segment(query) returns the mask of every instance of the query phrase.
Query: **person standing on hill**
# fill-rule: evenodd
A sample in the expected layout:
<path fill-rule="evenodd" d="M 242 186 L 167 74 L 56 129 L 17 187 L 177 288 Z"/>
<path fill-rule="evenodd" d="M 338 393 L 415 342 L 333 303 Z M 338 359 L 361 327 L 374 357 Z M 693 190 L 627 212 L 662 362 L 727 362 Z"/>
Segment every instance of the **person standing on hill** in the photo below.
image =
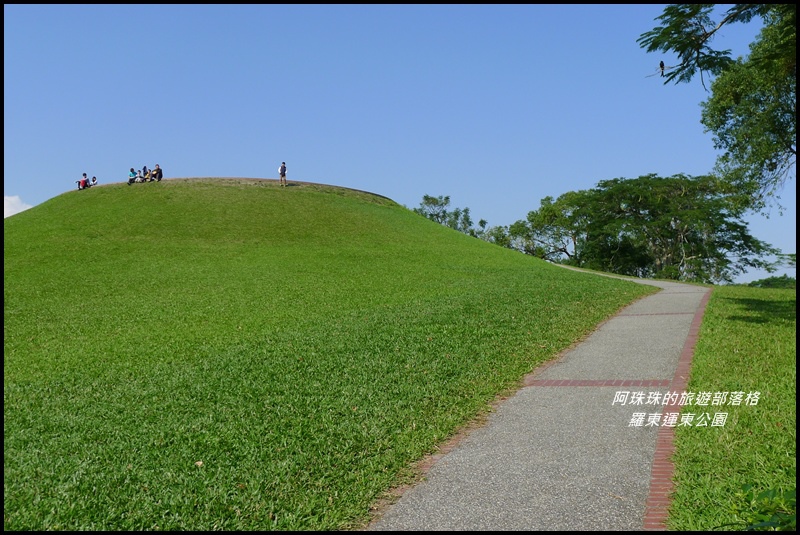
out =
<path fill-rule="evenodd" d="M 279 168 L 280 184 L 281 186 L 285 187 L 287 184 L 286 178 L 286 174 L 287 170 L 285 162 L 282 162 L 282 163 Z"/>

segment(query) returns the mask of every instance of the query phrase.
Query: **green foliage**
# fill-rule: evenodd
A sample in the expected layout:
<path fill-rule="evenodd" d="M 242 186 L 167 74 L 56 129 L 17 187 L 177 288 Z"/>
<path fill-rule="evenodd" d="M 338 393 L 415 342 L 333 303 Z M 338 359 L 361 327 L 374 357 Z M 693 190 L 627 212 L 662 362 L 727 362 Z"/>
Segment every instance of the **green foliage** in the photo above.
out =
<path fill-rule="evenodd" d="M 769 204 L 768 199 L 781 189 L 787 177 L 791 177 L 796 165 L 796 77 L 795 60 L 774 54 L 776 49 L 785 38 L 785 21 L 778 20 L 765 26 L 759 39 L 750 46 L 750 55 L 747 60 L 739 59 L 728 67 L 712 84 L 712 95 L 702 106 L 702 123 L 713 135 L 715 148 L 724 152 L 717 161 L 716 172 L 742 191 L 748 191 L 754 208 L 759 209 Z M 767 20 L 787 15 L 778 10 L 773 10 Z M 794 7 L 790 19 L 794 21 Z"/>
<path fill-rule="evenodd" d="M 778 253 L 779 260 L 781 265 L 794 268 L 796 265 L 796 253 Z"/>
<path fill-rule="evenodd" d="M 414 212 L 440 224 L 446 224 L 448 220 L 449 216 L 448 208 L 450 204 L 450 196 L 444 196 L 434 197 L 426 194 L 424 195 L 419 207 L 413 209 Z"/>
<path fill-rule="evenodd" d="M 455 208 L 449 211 L 450 200 L 450 196 L 445 196 L 433 197 L 428 195 L 424 195 L 419 207 L 414 209 L 413 211 L 431 220 L 458 231 L 476 237 L 478 232 L 473 226 L 469 208 Z M 486 222 L 481 219 L 481 228 L 486 227 Z"/>
<path fill-rule="evenodd" d="M 744 208 L 730 188 L 713 177 L 690 177 L 680 175 L 664 178 L 652 174 L 633 179 L 617 179 L 601 181 L 595 189 L 564 194 L 555 201 L 550 196 L 542 200 L 540 209 L 529 213 L 526 221 L 519 221 L 509 228 L 518 250 L 554 261 L 564 258 L 572 265 L 624 275 L 708 283 L 730 281 L 736 275 L 754 267 L 772 270 L 773 266 L 765 257 L 776 252 L 774 248 L 750 235 L 742 218 Z"/>
<path fill-rule="evenodd" d="M 796 289 L 796 279 L 785 274 L 781 276 L 775 276 L 757 280 L 749 283 L 748 286 L 762 288 L 779 288 Z"/>
<path fill-rule="evenodd" d="M 743 486 L 741 491 L 735 495 L 736 501 L 732 507 L 733 515 L 740 520 L 732 525 L 720 526 L 726 528 L 737 527 L 747 531 L 796 531 L 796 487 L 788 490 L 770 489 L 758 493 L 752 484 Z"/>
<path fill-rule="evenodd" d="M 664 84 L 689 82 L 699 73 L 702 79 L 705 73 L 717 75 L 724 71 L 731 63 L 730 50 L 715 50 L 710 45 L 717 32 L 725 25 L 736 23 L 747 23 L 757 16 L 765 16 L 770 9 L 769 5 L 747 4 L 737 4 L 725 11 L 720 22 L 715 22 L 712 17 L 716 4 L 670 4 L 664 8 L 662 15 L 655 19 L 663 24 L 643 34 L 637 39 L 637 43 L 649 53 L 658 51 L 677 54 L 679 62 L 666 73 Z"/>
<path fill-rule="evenodd" d="M 588 201 L 587 192 L 579 191 L 562 194 L 556 202 L 549 196 L 541 200 L 539 209 L 528 213 L 527 220 L 519 220 L 511 226 L 509 233 L 513 239 L 512 246 L 522 252 L 552 261 L 558 261 L 563 258 L 575 262 L 579 243 L 588 223 L 587 213 L 583 208 Z"/>
<path fill-rule="evenodd" d="M 500 226 L 487 227 L 489 223 L 483 219 L 479 220 L 477 228 L 474 225 L 469 208 L 455 208 L 449 210 L 450 196 L 433 197 L 428 195 L 424 195 L 419 207 L 413 209 L 414 212 L 436 222 L 460 232 L 506 248 L 511 248 L 511 238 L 506 227 Z"/>
<path fill-rule="evenodd" d="M 480 238 L 491 243 L 507 248 L 512 248 L 512 239 L 506 226 L 492 226 L 484 230 L 479 235 Z"/>
<path fill-rule="evenodd" d="M 4 530 L 221 530 L 330 531 L 363 528 L 376 501 L 394 486 L 414 480 L 413 464 L 487 410 L 496 397 L 516 388 L 522 377 L 572 344 L 625 305 L 655 289 L 641 285 L 562 269 L 436 225 L 387 199 L 342 188 L 252 180 L 176 179 L 131 187 L 118 183 L 64 194 L 4 220 Z"/>
<path fill-rule="evenodd" d="M 738 191 L 745 207 L 759 211 L 779 200 L 778 193 L 787 179 L 793 179 L 796 162 L 796 4 L 736 4 L 724 11 L 718 23 L 711 19 L 717 4 L 669 4 L 658 19 L 662 24 L 640 36 L 637 42 L 649 52 L 661 51 L 677 54 L 679 63 L 668 70 L 664 84 L 688 82 L 699 72 L 705 88 L 704 72 L 716 77 L 711 85 L 712 95 L 702 106 L 702 123 L 712 134 L 715 148 L 722 151 L 716 162 L 715 172 Z M 750 46 L 750 54 L 748 58 L 731 59 L 729 50 L 716 51 L 709 44 L 724 26 L 736 23 L 749 23 L 755 16 L 764 20 L 764 26 L 759 36 Z"/>

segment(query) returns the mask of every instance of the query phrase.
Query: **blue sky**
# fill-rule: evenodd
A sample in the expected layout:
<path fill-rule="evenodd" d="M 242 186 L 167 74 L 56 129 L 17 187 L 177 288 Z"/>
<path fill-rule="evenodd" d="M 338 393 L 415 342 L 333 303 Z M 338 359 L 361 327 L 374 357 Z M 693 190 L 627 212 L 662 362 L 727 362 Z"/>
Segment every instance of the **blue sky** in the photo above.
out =
<path fill-rule="evenodd" d="M 449 195 L 452 208 L 469 208 L 474 220 L 486 219 L 490 226 L 511 224 L 539 207 L 541 198 L 594 187 L 600 180 L 674 174 L 702 175 L 711 172 L 718 153 L 700 122 L 701 104 L 709 96 L 698 78 L 690 84 L 666 85 L 655 74 L 659 60 L 673 66 L 675 57 L 645 52 L 635 40 L 656 25 L 665 5 L 16 5 L 4 4 L 4 175 L 5 217 L 69 191 L 83 172 L 104 183 L 125 181 L 128 169 L 159 163 L 167 177 L 234 177 L 277 178 L 277 166 L 285 160 L 289 179 L 343 186 L 382 194 L 410 208 L 418 207 L 424 195 Z M 796 180 L 791 178 L 781 195 L 785 213 L 749 217 L 751 234 L 787 252 L 796 252 Z M 743 56 L 760 28 L 758 22 L 725 28 L 712 46 Z M 744 283 L 767 275 L 754 271 L 736 280 Z M 795 269 L 778 271 L 795 277 Z"/>

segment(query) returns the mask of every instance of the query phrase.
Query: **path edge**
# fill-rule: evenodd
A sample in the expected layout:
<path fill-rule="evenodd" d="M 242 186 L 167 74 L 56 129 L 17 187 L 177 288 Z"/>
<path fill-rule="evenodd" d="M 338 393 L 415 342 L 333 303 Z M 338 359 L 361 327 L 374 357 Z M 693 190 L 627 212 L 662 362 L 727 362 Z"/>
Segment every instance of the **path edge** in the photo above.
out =
<path fill-rule="evenodd" d="M 667 531 L 667 519 L 674 489 L 674 464 L 672 459 L 675 452 L 675 427 L 659 427 L 650 481 L 649 494 L 646 501 L 643 531 Z M 684 392 L 688 384 L 693 356 L 704 314 L 714 288 L 710 288 L 703 296 L 691 324 L 688 335 L 681 353 L 676 371 L 669 387 L 670 392 Z M 665 410 L 673 409 L 681 410 L 676 401 L 666 406 Z"/>

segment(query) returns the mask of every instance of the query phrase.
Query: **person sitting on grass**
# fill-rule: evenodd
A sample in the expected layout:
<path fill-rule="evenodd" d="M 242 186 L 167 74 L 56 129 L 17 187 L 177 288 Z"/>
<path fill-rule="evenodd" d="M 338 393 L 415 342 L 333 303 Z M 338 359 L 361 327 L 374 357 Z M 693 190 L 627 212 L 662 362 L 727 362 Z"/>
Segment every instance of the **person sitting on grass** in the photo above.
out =
<path fill-rule="evenodd" d="M 128 178 L 128 185 L 130 185 L 137 181 L 137 174 L 134 168 L 130 168 L 130 170 Z"/>
<path fill-rule="evenodd" d="M 163 173 L 161 168 L 160 168 L 159 164 L 155 164 L 155 168 L 152 170 L 151 177 L 151 181 L 155 180 L 160 182 L 163 177 Z"/>

